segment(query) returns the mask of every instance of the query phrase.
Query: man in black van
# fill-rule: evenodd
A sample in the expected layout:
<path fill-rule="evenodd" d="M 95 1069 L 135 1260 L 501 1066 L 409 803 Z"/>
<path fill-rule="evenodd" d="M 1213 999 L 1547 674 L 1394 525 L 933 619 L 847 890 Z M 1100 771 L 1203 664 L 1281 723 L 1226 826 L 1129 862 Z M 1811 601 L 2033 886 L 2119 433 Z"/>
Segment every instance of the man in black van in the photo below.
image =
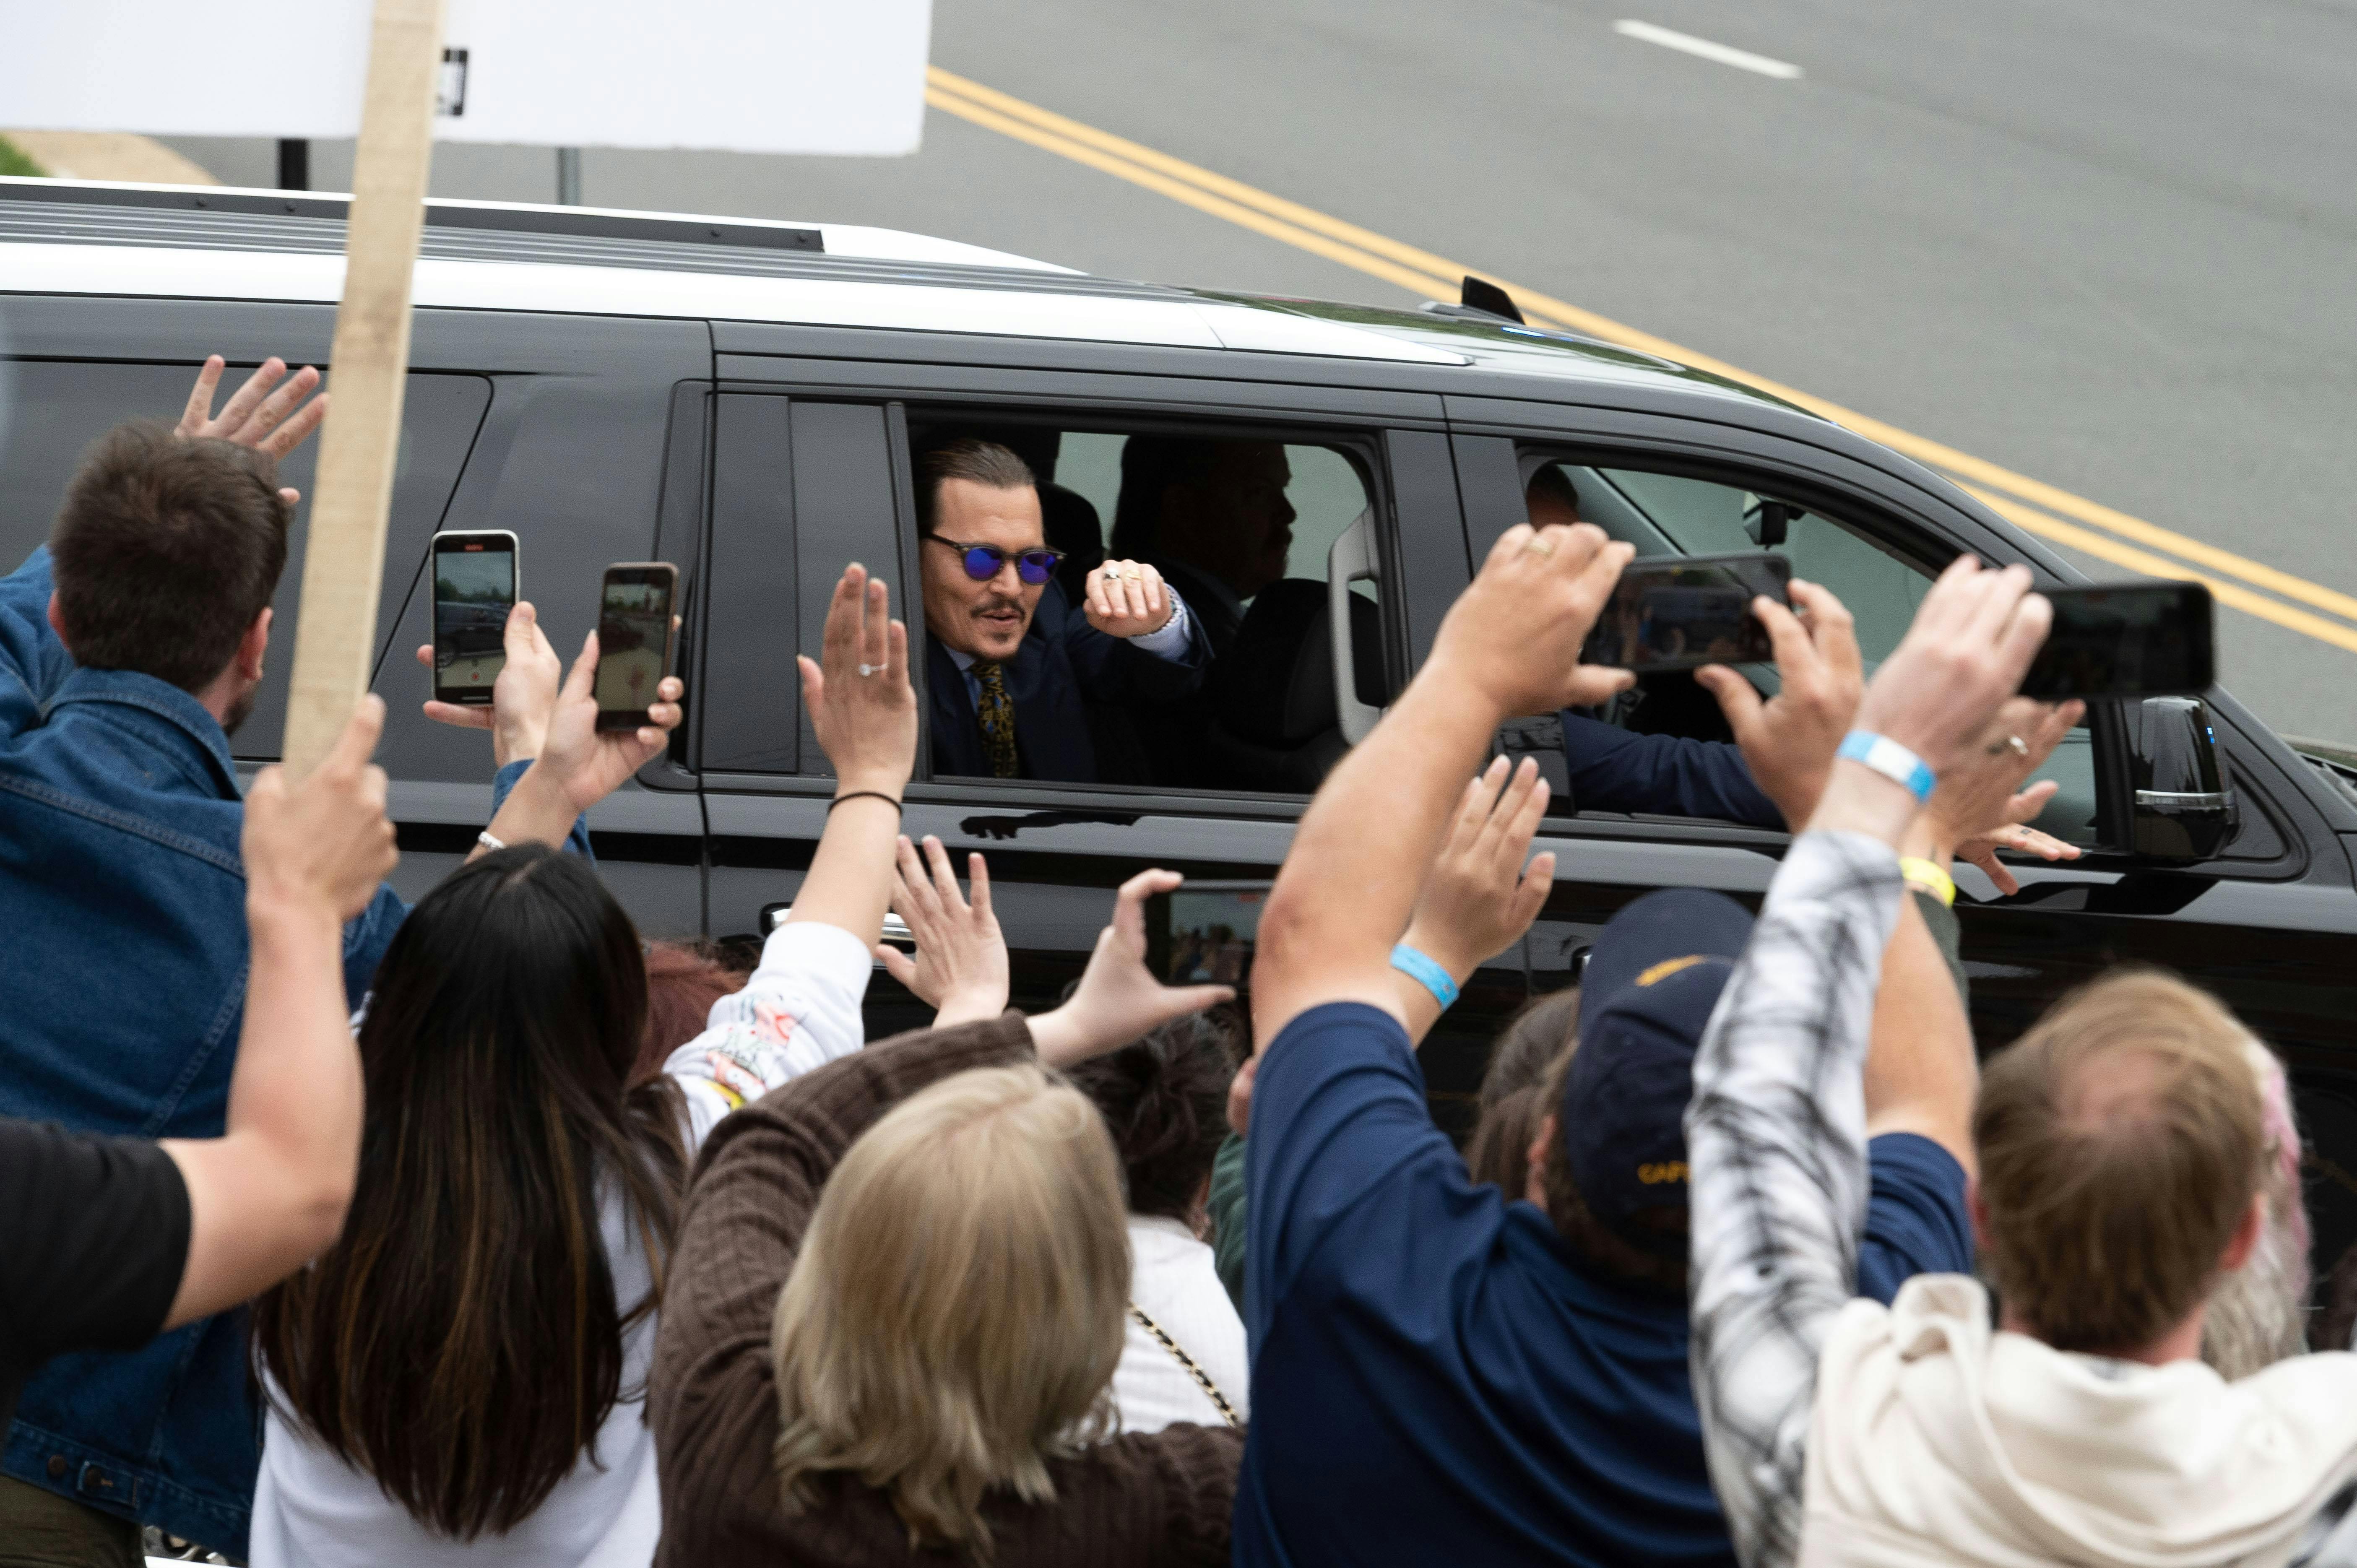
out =
<path fill-rule="evenodd" d="M 1054 578 L 1062 553 L 1048 546 L 1034 476 L 1022 458 L 1006 446 L 968 436 L 922 453 L 915 466 L 935 774 L 1092 783 L 1120 773 L 1101 749 L 1124 744 L 1125 710 L 1139 703 L 1168 703 L 1197 690 L 1210 660 L 1209 645 L 1187 606 L 1151 565 L 1112 559 L 1089 573 L 1084 604 L 1076 613 Z"/>

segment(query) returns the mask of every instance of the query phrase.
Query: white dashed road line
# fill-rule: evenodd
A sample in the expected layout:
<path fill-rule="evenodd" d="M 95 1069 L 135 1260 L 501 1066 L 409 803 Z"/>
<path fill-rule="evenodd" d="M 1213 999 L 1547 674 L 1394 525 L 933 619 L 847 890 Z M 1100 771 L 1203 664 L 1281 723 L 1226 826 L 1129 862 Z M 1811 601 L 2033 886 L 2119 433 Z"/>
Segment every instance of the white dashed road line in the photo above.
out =
<path fill-rule="evenodd" d="M 1622 36 L 1680 51 L 1727 66 L 1780 80 L 1794 80 L 1804 75 L 1802 67 L 1641 21 L 1624 19 L 1614 22 L 1612 30 Z"/>

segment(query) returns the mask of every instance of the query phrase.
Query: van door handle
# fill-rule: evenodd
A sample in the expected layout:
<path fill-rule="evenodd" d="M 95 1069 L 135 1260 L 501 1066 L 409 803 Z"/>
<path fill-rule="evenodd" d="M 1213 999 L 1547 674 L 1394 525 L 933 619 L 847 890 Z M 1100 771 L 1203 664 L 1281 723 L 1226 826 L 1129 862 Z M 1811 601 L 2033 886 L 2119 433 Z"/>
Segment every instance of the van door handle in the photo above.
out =
<path fill-rule="evenodd" d="M 915 940 L 912 931 L 899 916 L 887 913 L 882 923 L 881 939 L 886 943 L 913 948 Z M 791 909 L 791 903 L 773 903 L 762 907 L 759 921 L 764 939 L 784 923 Z M 882 968 L 881 960 L 875 961 L 873 967 Z"/>
<path fill-rule="evenodd" d="M 1381 581 L 1374 543 L 1372 513 L 1366 508 L 1337 539 L 1329 553 L 1329 641 L 1333 664 L 1338 722 L 1345 741 L 1354 746 L 1371 732 L 1383 716 L 1384 709 L 1361 702 L 1356 689 L 1354 647 L 1351 616 L 1351 584 L 1362 580 Z"/>

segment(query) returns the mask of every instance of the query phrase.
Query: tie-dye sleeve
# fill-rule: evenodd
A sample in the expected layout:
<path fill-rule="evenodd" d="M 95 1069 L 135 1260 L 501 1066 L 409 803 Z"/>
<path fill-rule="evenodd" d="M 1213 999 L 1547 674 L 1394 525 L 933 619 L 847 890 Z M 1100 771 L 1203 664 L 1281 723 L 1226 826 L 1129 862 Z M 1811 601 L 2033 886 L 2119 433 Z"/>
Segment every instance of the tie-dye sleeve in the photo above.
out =
<path fill-rule="evenodd" d="M 859 1049 L 865 1039 L 861 1005 L 874 963 L 869 950 L 847 930 L 813 921 L 787 922 L 769 936 L 759 966 L 742 990 L 714 1004 L 705 1032 L 673 1052 L 664 1068 L 686 1094 L 693 1149 L 722 1117 L 802 1074 Z"/>

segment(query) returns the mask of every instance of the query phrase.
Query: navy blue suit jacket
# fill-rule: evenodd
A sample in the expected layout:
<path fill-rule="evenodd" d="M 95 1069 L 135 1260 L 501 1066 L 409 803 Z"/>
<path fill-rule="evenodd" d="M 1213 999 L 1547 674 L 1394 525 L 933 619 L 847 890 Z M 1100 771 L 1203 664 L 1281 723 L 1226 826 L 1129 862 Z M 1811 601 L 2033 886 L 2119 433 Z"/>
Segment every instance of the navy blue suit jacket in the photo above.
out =
<path fill-rule="evenodd" d="M 1571 803 L 1576 809 L 1720 819 L 1778 831 L 1787 827 L 1781 812 L 1754 781 L 1738 746 L 1672 736 L 1638 734 L 1566 711 L 1561 714 Z"/>
<path fill-rule="evenodd" d="M 1211 658 L 1200 618 L 1190 610 L 1189 647 L 1178 660 L 1163 659 L 1099 631 L 1069 605 L 1059 584 L 1048 584 L 1025 639 L 1004 670 L 1026 779 L 1089 783 L 1100 779 L 1086 703 L 1170 703 L 1199 689 Z M 935 775 L 988 776 L 990 771 L 965 675 L 939 639 L 928 634 L 927 651 L 931 747 Z"/>

